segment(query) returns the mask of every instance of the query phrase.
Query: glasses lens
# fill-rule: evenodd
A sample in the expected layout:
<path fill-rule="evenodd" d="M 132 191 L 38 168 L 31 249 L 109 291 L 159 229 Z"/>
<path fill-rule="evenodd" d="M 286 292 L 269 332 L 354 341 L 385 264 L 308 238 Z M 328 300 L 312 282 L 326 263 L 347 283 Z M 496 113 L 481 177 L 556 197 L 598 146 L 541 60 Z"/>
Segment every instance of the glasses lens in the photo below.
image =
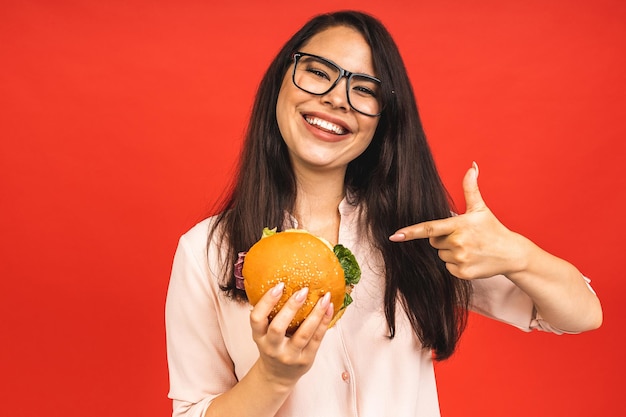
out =
<path fill-rule="evenodd" d="M 342 70 L 332 63 L 320 57 L 305 55 L 300 55 L 296 61 L 296 65 L 294 69 L 293 81 L 297 87 L 312 94 L 320 95 L 329 92 L 341 76 Z M 362 75 L 352 75 L 348 82 L 348 100 L 350 105 L 356 110 L 365 114 L 374 116 L 380 113 L 379 93 L 380 89 L 380 82 L 374 78 Z"/>
<path fill-rule="evenodd" d="M 376 79 L 358 75 L 354 75 L 350 78 L 348 91 L 349 93 L 348 98 L 351 105 L 357 111 L 370 115 L 376 115 L 380 113 L 380 104 L 379 100 L 380 84 Z"/>
<path fill-rule="evenodd" d="M 300 88 L 312 94 L 323 94 L 327 92 L 340 76 L 341 70 L 331 63 L 316 57 L 304 55 L 297 62 L 294 74 L 294 83 Z"/>

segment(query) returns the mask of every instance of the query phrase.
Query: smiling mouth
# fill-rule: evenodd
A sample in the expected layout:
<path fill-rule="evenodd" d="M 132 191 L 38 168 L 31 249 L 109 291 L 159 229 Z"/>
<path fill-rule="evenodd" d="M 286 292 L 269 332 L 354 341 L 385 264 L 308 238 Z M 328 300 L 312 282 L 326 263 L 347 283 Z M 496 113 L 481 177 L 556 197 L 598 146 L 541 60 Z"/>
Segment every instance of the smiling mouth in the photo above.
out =
<path fill-rule="evenodd" d="M 305 115 L 304 118 L 309 124 L 318 128 L 323 131 L 339 135 L 343 135 L 349 132 L 348 130 L 342 127 L 322 119 L 316 117 Z"/>

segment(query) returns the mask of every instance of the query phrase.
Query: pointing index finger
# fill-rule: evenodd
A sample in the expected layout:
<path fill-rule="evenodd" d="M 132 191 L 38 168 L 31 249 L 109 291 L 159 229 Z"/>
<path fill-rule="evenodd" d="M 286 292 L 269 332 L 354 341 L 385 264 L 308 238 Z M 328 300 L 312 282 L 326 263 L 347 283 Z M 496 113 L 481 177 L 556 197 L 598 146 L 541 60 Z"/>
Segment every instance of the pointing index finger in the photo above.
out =
<path fill-rule="evenodd" d="M 397 242 L 407 241 L 417 239 L 423 239 L 451 235 L 455 229 L 454 225 L 455 221 L 454 217 L 444 219 L 428 221 L 420 223 L 397 230 L 393 235 L 388 238 L 392 241 Z"/>

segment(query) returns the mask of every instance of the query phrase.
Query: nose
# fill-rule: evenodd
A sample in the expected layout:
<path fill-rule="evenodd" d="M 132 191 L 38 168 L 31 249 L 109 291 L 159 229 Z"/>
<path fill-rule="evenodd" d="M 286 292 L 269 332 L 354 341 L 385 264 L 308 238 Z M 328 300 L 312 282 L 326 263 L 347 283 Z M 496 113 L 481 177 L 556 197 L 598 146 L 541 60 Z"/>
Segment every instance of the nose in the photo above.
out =
<path fill-rule="evenodd" d="M 350 106 L 349 105 L 347 94 L 348 94 L 347 85 L 348 81 L 347 77 L 343 76 L 335 86 L 329 91 L 325 94 L 319 97 L 324 104 L 328 103 L 334 108 L 345 110 L 349 110 Z"/>

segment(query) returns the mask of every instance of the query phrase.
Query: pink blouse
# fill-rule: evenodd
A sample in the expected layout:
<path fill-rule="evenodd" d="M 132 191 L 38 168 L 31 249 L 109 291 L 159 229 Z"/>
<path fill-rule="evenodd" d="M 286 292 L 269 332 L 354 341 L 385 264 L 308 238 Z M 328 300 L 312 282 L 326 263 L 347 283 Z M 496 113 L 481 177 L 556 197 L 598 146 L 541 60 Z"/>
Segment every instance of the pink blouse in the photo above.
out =
<path fill-rule="evenodd" d="M 312 367 L 299 381 L 294 390 L 276 415 L 280 417 L 323 417 L 440 416 L 431 351 L 423 349 L 402 311 L 396 313 L 396 337 L 389 340 L 383 305 L 384 282 L 381 273 L 381 259 L 359 235 L 357 208 L 344 200 L 339 207 L 341 218 L 339 241 L 353 251 L 362 269 L 362 277 L 352 294 L 354 301 L 334 327 L 327 331 Z M 173 401 L 173 416 L 202 417 L 212 400 L 235 385 L 248 371 L 258 358 L 258 350 L 252 339 L 249 321 L 250 306 L 228 299 L 220 288 L 220 249 L 214 241 L 207 250 L 207 235 L 212 219 L 206 219 L 181 237 L 174 259 L 166 304 L 167 351 L 170 376 L 170 397 Z M 531 299 L 503 275 L 473 282 L 474 292 L 472 308 L 478 312 L 528 331 L 536 328 L 561 333 L 536 317 Z"/>

